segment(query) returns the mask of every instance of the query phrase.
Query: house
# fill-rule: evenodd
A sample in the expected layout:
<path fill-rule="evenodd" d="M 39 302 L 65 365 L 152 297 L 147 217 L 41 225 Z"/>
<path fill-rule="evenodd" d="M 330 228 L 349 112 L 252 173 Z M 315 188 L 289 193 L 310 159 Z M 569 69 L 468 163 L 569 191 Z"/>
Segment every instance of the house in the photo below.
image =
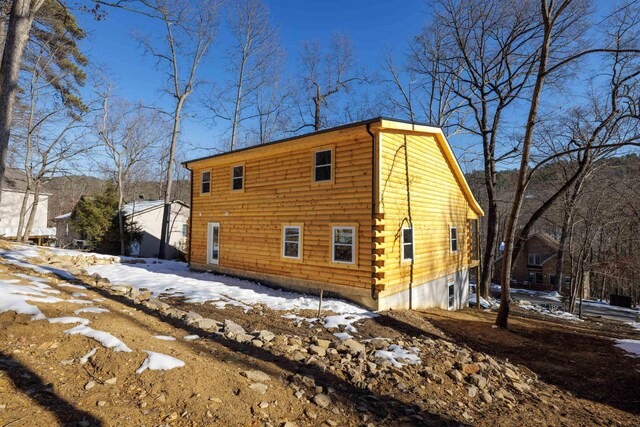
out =
<path fill-rule="evenodd" d="M 558 289 L 556 275 L 557 254 L 559 247 L 559 242 L 551 236 L 545 233 L 535 233 L 530 236 L 526 242 L 520 254 L 513 265 L 512 272 L 512 280 L 517 284 L 521 284 L 527 287 L 542 290 L 554 290 Z M 563 287 L 569 287 L 571 283 L 571 271 L 568 260 L 563 267 Z M 502 256 L 498 256 L 494 265 L 494 280 L 499 280 L 502 264 Z"/>
<path fill-rule="evenodd" d="M 2 196 L 0 202 L 0 236 L 9 239 L 16 239 L 19 222 L 20 213 L 27 187 L 27 180 L 25 174 L 17 169 L 7 168 L 5 172 L 5 178 L 2 184 Z M 49 193 L 40 193 L 33 223 L 30 233 L 30 240 L 40 244 L 55 238 L 56 232 L 55 228 L 51 228 L 47 227 Z M 27 210 L 24 221 L 27 222 L 33 206 L 34 198 L 33 194 L 29 194 L 27 201 Z"/>
<path fill-rule="evenodd" d="M 472 259 L 472 223 L 484 213 L 473 196 L 446 138 L 439 128 L 382 118 L 360 122 L 185 162 L 192 176 L 192 201 L 188 257 L 191 268 L 255 279 L 274 286 L 306 292 L 339 295 L 375 310 L 430 307 L 459 308 L 467 305 L 469 269 L 476 267 L 478 262 Z"/>
<path fill-rule="evenodd" d="M 150 257 L 158 257 L 161 236 L 164 201 L 159 200 L 146 201 L 142 200 L 126 204 L 123 209 L 126 220 L 130 223 L 135 222 L 142 234 L 141 240 L 131 245 L 130 252 L 131 256 Z M 184 255 L 187 233 L 187 223 L 189 216 L 189 205 L 175 199 L 171 204 L 170 229 L 166 259 L 179 258 Z"/>

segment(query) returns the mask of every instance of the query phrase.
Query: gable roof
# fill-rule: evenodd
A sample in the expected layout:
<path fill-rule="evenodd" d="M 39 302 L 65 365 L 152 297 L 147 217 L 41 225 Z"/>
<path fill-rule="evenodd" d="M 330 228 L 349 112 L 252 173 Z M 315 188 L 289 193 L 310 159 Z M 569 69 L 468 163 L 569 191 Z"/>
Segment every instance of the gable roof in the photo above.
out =
<path fill-rule="evenodd" d="M 460 187 L 467 200 L 472 211 L 479 216 L 483 216 L 484 212 L 473 195 L 450 145 L 447 140 L 441 128 L 424 124 L 380 116 L 375 118 L 320 130 L 313 132 L 296 136 L 273 141 L 262 144 L 242 148 L 231 151 L 198 158 L 186 161 L 181 164 L 189 169 L 189 164 L 208 159 L 226 156 L 232 154 L 296 140 L 325 133 L 361 126 L 368 126 L 374 124 L 379 124 L 380 131 L 389 130 L 408 131 L 413 132 L 434 135 L 447 160 Z"/>

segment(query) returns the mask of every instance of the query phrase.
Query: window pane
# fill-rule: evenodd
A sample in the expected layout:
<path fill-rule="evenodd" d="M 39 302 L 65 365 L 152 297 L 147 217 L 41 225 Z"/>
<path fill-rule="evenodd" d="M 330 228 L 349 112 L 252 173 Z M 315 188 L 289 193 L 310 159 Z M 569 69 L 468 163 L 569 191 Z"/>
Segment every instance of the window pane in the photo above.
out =
<path fill-rule="evenodd" d="M 218 227 L 214 227 L 212 233 L 212 246 L 217 247 L 219 243 L 219 229 Z"/>
<path fill-rule="evenodd" d="M 334 243 L 339 244 L 352 244 L 353 242 L 353 230 L 351 229 L 347 229 L 341 228 L 343 229 L 335 229 L 334 232 Z"/>
<path fill-rule="evenodd" d="M 453 240 L 457 239 L 457 229 L 455 228 L 451 228 L 451 239 Z"/>
<path fill-rule="evenodd" d="M 455 252 L 458 250 L 457 246 L 457 242 L 456 240 L 452 240 L 451 245 L 451 249 L 454 253 Z"/>
<path fill-rule="evenodd" d="M 454 306 L 455 298 L 455 288 L 453 284 L 449 284 L 448 287 L 448 299 L 449 307 L 453 307 Z"/>
<path fill-rule="evenodd" d="M 328 166 L 319 166 L 315 168 L 315 181 L 330 181 L 331 179 L 331 165 L 326 165 Z"/>
<path fill-rule="evenodd" d="M 210 191 L 210 183 L 208 182 L 203 182 L 201 192 L 204 193 L 209 193 Z"/>
<path fill-rule="evenodd" d="M 233 168 L 233 177 L 235 178 L 244 176 L 243 175 L 243 166 L 236 166 L 234 167 Z"/>
<path fill-rule="evenodd" d="M 285 241 L 288 242 L 298 242 L 299 240 L 299 229 L 297 228 L 285 228 Z"/>
<path fill-rule="evenodd" d="M 403 242 L 406 243 L 413 243 L 413 234 L 412 229 L 403 229 Z"/>
<path fill-rule="evenodd" d="M 315 153 L 315 166 L 327 165 L 331 165 L 331 157 L 332 151 L 330 150 L 326 150 L 324 151 L 320 151 Z"/>
<path fill-rule="evenodd" d="M 406 259 L 413 259 L 413 244 L 409 243 L 411 244 L 404 244 L 403 247 L 403 258 Z"/>
<path fill-rule="evenodd" d="M 243 178 L 241 177 L 239 178 L 233 178 L 232 183 L 232 189 L 235 190 L 239 190 L 243 188 Z"/>
<path fill-rule="evenodd" d="M 203 172 L 202 175 L 202 182 L 210 182 L 210 172 Z"/>
<path fill-rule="evenodd" d="M 334 261 L 345 262 L 353 262 L 353 245 L 347 245 L 335 244 L 334 247 Z"/>
<path fill-rule="evenodd" d="M 292 243 L 286 242 L 285 245 L 284 255 L 287 257 L 293 257 L 298 258 L 299 256 L 298 250 L 299 248 L 299 244 L 297 243 Z"/>

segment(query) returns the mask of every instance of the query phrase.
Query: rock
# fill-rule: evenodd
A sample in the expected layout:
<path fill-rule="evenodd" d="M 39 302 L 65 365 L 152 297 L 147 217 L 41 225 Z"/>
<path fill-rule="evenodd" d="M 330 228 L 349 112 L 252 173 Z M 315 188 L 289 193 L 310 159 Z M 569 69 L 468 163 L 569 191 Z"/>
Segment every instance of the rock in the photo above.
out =
<path fill-rule="evenodd" d="M 462 366 L 462 372 L 467 375 L 469 375 L 476 374 L 480 369 L 479 365 L 477 363 L 474 363 L 470 364 L 466 364 Z"/>
<path fill-rule="evenodd" d="M 478 387 L 479 389 L 483 389 L 486 387 L 487 383 L 487 379 L 484 377 L 478 374 L 472 374 L 468 379 L 471 384 Z"/>
<path fill-rule="evenodd" d="M 261 401 L 258 405 L 261 409 L 264 409 L 268 407 L 269 405 L 269 403 L 265 401 Z"/>
<path fill-rule="evenodd" d="M 512 369 L 508 367 L 504 367 L 503 371 L 505 376 L 513 381 L 520 381 L 520 379 L 519 375 L 515 373 Z"/>
<path fill-rule="evenodd" d="M 164 302 L 163 302 L 156 298 L 150 298 L 143 304 L 147 307 L 153 309 L 163 310 L 168 310 L 170 307 L 170 305 Z"/>
<path fill-rule="evenodd" d="M 331 342 L 330 340 L 316 338 L 314 341 L 317 346 L 327 349 L 330 346 Z"/>
<path fill-rule="evenodd" d="M 325 420 L 325 424 L 332 427 L 336 427 L 338 425 L 337 422 L 336 422 L 332 420 L 328 419 L 329 420 Z"/>
<path fill-rule="evenodd" d="M 309 409 L 305 409 L 305 415 L 309 418 L 313 420 L 316 420 L 317 418 L 317 414 L 313 411 Z"/>
<path fill-rule="evenodd" d="M 456 382 L 460 382 L 463 381 L 464 377 L 461 371 L 460 371 L 456 369 L 453 369 L 449 371 L 448 370 L 447 375 L 451 378 Z"/>
<path fill-rule="evenodd" d="M 385 339 L 381 338 L 375 338 L 369 341 L 369 345 L 373 347 L 374 349 L 379 350 L 388 348 L 389 344 L 389 341 Z"/>
<path fill-rule="evenodd" d="M 268 389 L 268 386 L 262 383 L 253 383 L 249 385 L 249 389 L 250 389 L 260 394 L 265 394 Z"/>
<path fill-rule="evenodd" d="M 120 284 L 121 285 L 114 285 L 110 288 L 112 292 L 120 294 L 129 294 L 131 291 L 132 287 L 128 285 L 124 285 Z"/>
<path fill-rule="evenodd" d="M 188 311 L 184 317 L 185 322 L 189 325 L 191 325 L 198 322 L 204 318 L 200 314 L 193 311 Z"/>
<path fill-rule="evenodd" d="M 510 392 L 503 388 L 500 388 L 494 393 L 495 397 L 500 399 L 512 401 L 516 401 L 514 397 Z"/>
<path fill-rule="evenodd" d="M 89 390 L 94 387 L 95 387 L 96 383 L 95 381 L 91 380 L 85 384 L 84 388 L 85 390 Z"/>
<path fill-rule="evenodd" d="M 353 339 L 350 338 L 345 340 L 340 341 L 336 346 L 337 350 L 342 353 L 348 353 L 352 355 L 356 355 L 361 353 L 365 353 L 366 349 L 363 344 Z"/>
<path fill-rule="evenodd" d="M 327 395 L 323 394 L 317 394 L 313 397 L 312 401 L 317 405 L 322 408 L 324 408 L 328 407 L 331 403 L 331 399 Z"/>
<path fill-rule="evenodd" d="M 256 382 L 267 382 L 271 380 L 271 377 L 267 374 L 261 371 L 257 370 L 248 370 L 250 371 L 245 371 L 240 374 L 248 379 L 248 380 Z"/>
<path fill-rule="evenodd" d="M 243 327 L 238 324 L 232 321 L 233 320 L 226 319 L 224 322 L 224 328 L 223 330 L 225 334 L 231 334 L 235 335 L 240 334 L 246 334 L 246 333 Z"/>
<path fill-rule="evenodd" d="M 264 342 L 258 339 L 253 339 L 252 341 L 251 339 L 251 344 L 256 347 L 260 348 L 264 346 Z"/>
<path fill-rule="evenodd" d="M 129 295 L 131 298 L 137 301 L 144 301 L 148 300 L 151 296 L 151 295 L 150 291 L 146 290 L 142 290 L 135 288 L 131 288 Z"/>
<path fill-rule="evenodd" d="M 242 343 L 246 343 L 252 341 L 254 337 L 251 335 L 244 333 L 238 333 L 237 335 L 236 333 L 234 338 L 236 342 Z"/>
<path fill-rule="evenodd" d="M 164 421 L 173 421 L 177 419 L 178 418 L 178 414 L 176 412 L 172 412 L 172 413 L 164 418 Z"/>
<path fill-rule="evenodd" d="M 283 427 L 297 427 L 297 424 L 294 422 L 288 421 L 283 424 Z"/>
<path fill-rule="evenodd" d="M 217 403 L 222 403 L 222 400 L 220 398 L 216 397 L 210 397 L 209 400 L 210 401 Z"/>
<path fill-rule="evenodd" d="M 113 385 L 117 383 L 117 377 L 113 377 L 104 381 L 105 384 L 109 385 Z"/>
<path fill-rule="evenodd" d="M 521 393 L 527 393 L 531 392 L 531 387 L 527 384 L 520 382 L 515 382 L 510 385 L 514 388 L 514 389 Z"/>
<path fill-rule="evenodd" d="M 323 347 L 318 345 L 312 345 L 309 347 L 309 351 L 312 355 L 313 354 L 323 357 L 327 355 L 326 354 L 327 347 Z"/>
<path fill-rule="evenodd" d="M 256 338 L 261 340 L 266 343 L 271 341 L 275 338 L 275 334 L 274 334 L 270 331 L 266 330 L 262 330 L 257 334 Z"/>
<path fill-rule="evenodd" d="M 99 401 L 95 404 L 97 404 L 97 406 L 102 407 L 106 405 L 106 401 Z"/>
<path fill-rule="evenodd" d="M 475 386 L 471 386 L 467 388 L 468 397 L 469 396 L 470 398 L 474 398 L 477 396 L 478 392 L 478 388 Z"/>
<path fill-rule="evenodd" d="M 207 318 L 203 318 L 197 321 L 198 328 L 199 327 L 204 330 L 213 331 L 219 331 L 220 323 L 213 319 Z"/>
<path fill-rule="evenodd" d="M 493 399 L 489 392 L 485 391 L 484 390 L 481 394 L 481 398 L 484 402 L 488 404 L 492 404 L 493 400 Z"/>

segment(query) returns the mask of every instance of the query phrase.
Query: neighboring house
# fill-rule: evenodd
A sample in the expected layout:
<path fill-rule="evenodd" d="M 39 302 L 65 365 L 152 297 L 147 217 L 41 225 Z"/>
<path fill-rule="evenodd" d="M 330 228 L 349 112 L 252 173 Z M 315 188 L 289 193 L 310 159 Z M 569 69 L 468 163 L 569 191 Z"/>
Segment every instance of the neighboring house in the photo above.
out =
<path fill-rule="evenodd" d="M 5 179 L 2 185 L 2 196 L 0 202 L 0 237 L 11 239 L 16 239 L 19 222 L 19 216 L 27 186 L 26 176 L 17 169 L 7 168 L 5 172 Z M 32 228 L 30 234 L 30 240 L 40 244 L 55 238 L 56 232 L 55 228 L 51 228 L 47 227 L 48 208 L 49 197 L 49 193 L 40 193 L 38 203 Z M 25 226 L 32 209 L 34 198 L 31 193 L 28 197 L 27 211 L 25 217 Z"/>
<path fill-rule="evenodd" d="M 477 260 L 471 260 L 472 223 L 484 213 L 474 198 L 444 134 L 439 128 L 382 118 L 360 122 L 186 162 L 192 174 L 192 204 L 188 259 L 192 268 L 251 278 L 280 287 L 315 293 L 322 291 L 339 295 L 376 310 L 430 307 L 453 309 L 467 306 L 469 269 L 477 267 Z"/>
<path fill-rule="evenodd" d="M 520 284 L 535 288 L 552 290 L 557 289 L 556 268 L 557 253 L 559 248 L 559 242 L 552 237 L 544 233 L 535 233 L 529 237 L 520 255 L 514 264 L 512 270 L 512 280 Z M 565 262 L 563 269 L 563 287 L 569 287 L 571 280 L 571 270 L 568 262 Z M 495 260 L 494 276 L 499 280 L 502 264 L 502 255 Z"/>
<path fill-rule="evenodd" d="M 57 216 L 53 219 L 56 225 L 56 245 L 63 248 L 74 247 L 84 247 L 81 237 L 82 237 L 74 228 L 71 222 L 71 212 Z"/>
<path fill-rule="evenodd" d="M 142 233 L 142 240 L 131 245 L 130 252 L 131 256 L 152 257 L 158 256 L 161 235 L 164 201 L 160 200 L 146 201 L 142 200 L 131 203 L 125 205 L 123 209 L 125 216 L 128 221 L 136 223 Z M 189 216 L 189 206 L 180 201 L 176 200 L 171 203 L 170 230 L 168 241 L 168 247 L 166 251 L 166 259 L 179 258 L 184 255 L 187 233 L 187 223 Z"/>

